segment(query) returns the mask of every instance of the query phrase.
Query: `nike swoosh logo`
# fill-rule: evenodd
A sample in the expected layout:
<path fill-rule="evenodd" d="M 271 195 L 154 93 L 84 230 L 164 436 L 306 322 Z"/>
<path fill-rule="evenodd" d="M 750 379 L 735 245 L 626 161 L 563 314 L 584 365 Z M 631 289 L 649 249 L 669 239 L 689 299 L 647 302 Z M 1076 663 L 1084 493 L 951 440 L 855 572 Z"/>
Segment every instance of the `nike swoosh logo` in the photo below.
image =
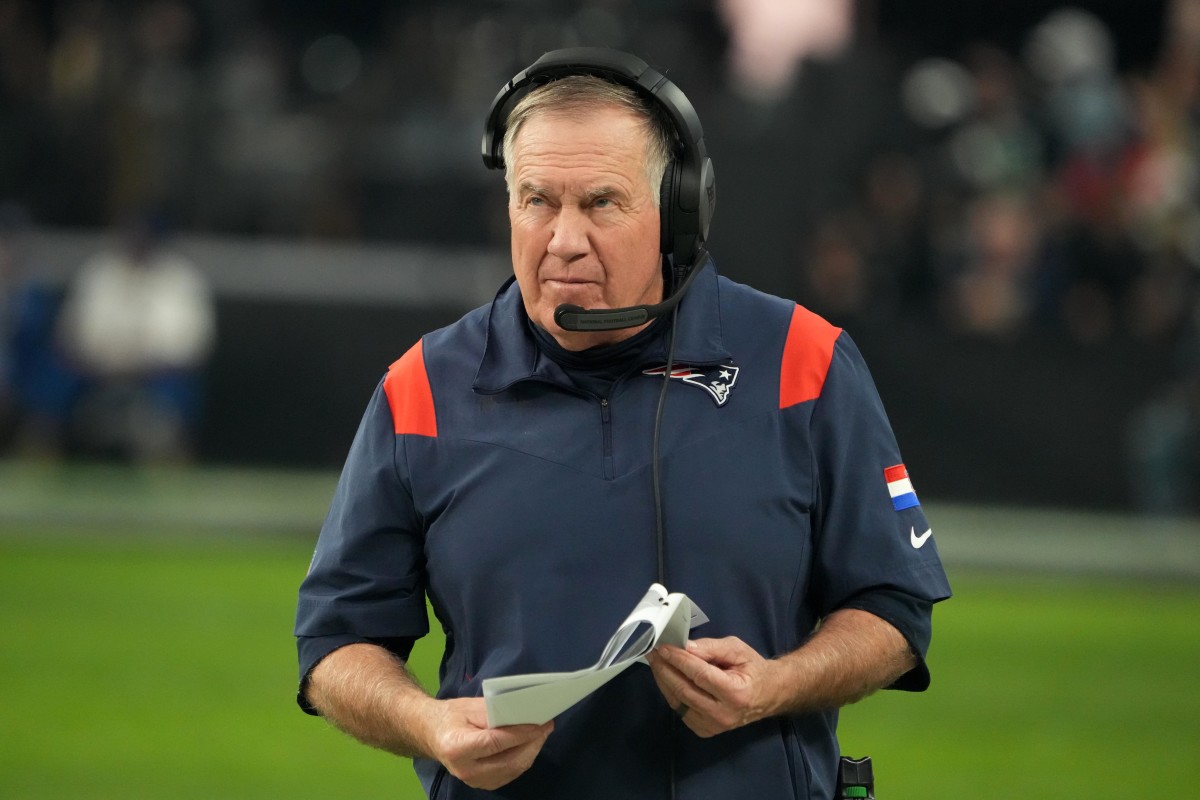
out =
<path fill-rule="evenodd" d="M 932 534 L 932 528 L 927 529 L 924 533 L 918 536 L 915 532 L 915 527 L 910 528 L 910 542 L 915 549 L 920 549 L 926 542 Z"/>

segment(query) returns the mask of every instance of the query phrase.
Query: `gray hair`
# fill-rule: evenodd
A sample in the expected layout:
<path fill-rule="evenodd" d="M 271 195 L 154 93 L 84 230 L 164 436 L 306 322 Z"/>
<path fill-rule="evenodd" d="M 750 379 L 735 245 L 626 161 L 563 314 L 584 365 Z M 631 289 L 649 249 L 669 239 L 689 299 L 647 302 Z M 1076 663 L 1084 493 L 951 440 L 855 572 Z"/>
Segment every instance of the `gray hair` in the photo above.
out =
<path fill-rule="evenodd" d="M 502 146 L 506 183 L 511 194 L 512 188 L 512 158 L 515 140 L 525 122 L 540 114 L 573 115 L 614 107 L 629 111 L 643 120 L 643 127 L 646 132 L 646 146 L 643 167 L 650 186 L 655 208 L 660 204 L 660 188 L 666 168 L 673 155 L 675 139 L 672 124 L 664 111 L 629 87 L 589 75 L 573 75 L 549 82 L 530 91 L 517 103 L 508 115 Z"/>

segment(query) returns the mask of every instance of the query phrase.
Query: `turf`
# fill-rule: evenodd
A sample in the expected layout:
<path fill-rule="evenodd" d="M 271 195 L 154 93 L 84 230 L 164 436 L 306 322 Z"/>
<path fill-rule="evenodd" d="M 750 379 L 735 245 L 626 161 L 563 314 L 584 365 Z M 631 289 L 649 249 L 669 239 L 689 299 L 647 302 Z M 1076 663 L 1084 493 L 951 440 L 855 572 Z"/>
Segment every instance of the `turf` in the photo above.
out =
<path fill-rule="evenodd" d="M 421 796 L 408 763 L 358 745 L 295 708 L 295 648 L 290 634 L 296 587 L 308 563 L 312 543 L 279 539 L 213 542 L 179 536 L 164 544 L 100 531 L 81 539 L 56 537 L 0 541 L 0 640 L 0 685 L 6 686 L 0 752 L 0 798 L 215 798 Z"/>
<path fill-rule="evenodd" d="M 967 574 L 953 578 L 957 597 L 935 611 L 935 638 L 929 659 L 935 682 L 924 695 L 882 692 L 842 712 L 841 741 L 847 754 L 871 753 L 885 797 L 1003 799 L 1033 797 L 1106 799 L 1193 796 L 1200 781 L 1200 762 L 1194 757 L 1200 742 L 1200 694 L 1195 687 L 1200 661 L 1200 586 Z"/>
<path fill-rule="evenodd" d="M 101 526 L 38 527 L 9 521 L 0 534 L 0 687 L 0 798 L 216 798 L 421 797 L 408 762 L 356 744 L 294 707 L 294 650 L 290 634 L 296 589 L 313 545 L 309 535 L 223 535 L 177 525 L 166 538 Z M 1200 740 L 1200 694 L 1194 686 L 1200 655 L 1200 586 L 955 573 L 956 599 L 938 608 L 931 662 L 935 683 L 925 695 L 882 692 L 843 712 L 842 739 L 847 752 L 873 756 L 881 798 L 1125 798 L 1191 795 L 1200 783 L 1200 766 L 1194 756 Z M 437 641 L 427 641 L 415 653 L 416 668 L 429 682 L 437 656 Z"/>

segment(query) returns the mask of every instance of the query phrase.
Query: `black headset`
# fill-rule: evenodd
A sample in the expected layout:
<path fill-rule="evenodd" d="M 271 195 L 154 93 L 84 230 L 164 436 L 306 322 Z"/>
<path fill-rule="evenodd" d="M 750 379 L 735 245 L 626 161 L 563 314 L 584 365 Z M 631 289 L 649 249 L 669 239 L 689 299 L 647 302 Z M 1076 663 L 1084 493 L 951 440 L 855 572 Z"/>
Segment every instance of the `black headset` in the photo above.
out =
<path fill-rule="evenodd" d="M 592 75 L 630 87 L 665 111 L 673 125 L 677 150 L 664 172 L 660 195 L 661 232 L 659 249 L 672 262 L 675 296 L 682 295 L 683 281 L 693 274 L 704 250 L 715 205 L 715 178 L 711 161 L 707 155 L 700 121 L 690 101 L 674 84 L 640 58 L 624 52 L 600 47 L 579 47 L 548 51 L 530 66 L 513 77 L 496 95 L 488 115 L 482 143 L 483 162 L 490 169 L 502 169 L 504 165 L 502 152 L 507 116 L 520 93 L 556 79 L 573 75 Z M 658 313 L 623 315 L 631 326 L 669 310 L 638 306 Z M 608 313 L 610 323 L 620 316 L 615 309 Z M 608 325 L 598 324 L 587 326 L 593 329 Z"/>

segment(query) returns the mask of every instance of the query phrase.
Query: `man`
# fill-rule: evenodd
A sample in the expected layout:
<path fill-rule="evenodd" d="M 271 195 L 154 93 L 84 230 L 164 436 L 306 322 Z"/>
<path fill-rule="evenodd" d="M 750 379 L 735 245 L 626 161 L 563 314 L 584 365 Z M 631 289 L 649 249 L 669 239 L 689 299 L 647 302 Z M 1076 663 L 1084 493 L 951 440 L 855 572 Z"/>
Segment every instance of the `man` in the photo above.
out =
<path fill-rule="evenodd" d="M 393 365 L 373 396 L 355 440 L 299 599 L 300 704 L 367 743 L 412 758 L 430 797 L 711 798 L 832 798 L 837 760 L 836 709 L 882 686 L 924 689 L 931 604 L 950 595 L 937 552 L 863 362 L 847 335 L 794 304 L 721 279 L 700 246 L 690 251 L 663 220 L 711 201 L 711 175 L 686 98 L 636 58 L 583 48 L 549 54 L 502 91 L 492 116 L 515 86 L 534 86 L 489 131 L 506 167 L 514 274 L 492 303 L 425 337 Z M 488 729 L 481 682 L 498 675 L 579 669 L 593 663 L 611 632 L 656 579 L 692 598 L 711 619 L 685 650 L 665 646 L 547 724 Z M 403 666 L 413 642 L 427 631 L 426 594 L 447 635 L 436 699 L 421 689 Z M 678 302 L 657 319 L 620 328 L 632 307 Z M 581 308 L 600 315 L 598 324 L 567 322 Z M 694 184 L 700 199 L 676 198 L 678 187 Z M 706 218 L 692 227 L 702 245 Z"/>

